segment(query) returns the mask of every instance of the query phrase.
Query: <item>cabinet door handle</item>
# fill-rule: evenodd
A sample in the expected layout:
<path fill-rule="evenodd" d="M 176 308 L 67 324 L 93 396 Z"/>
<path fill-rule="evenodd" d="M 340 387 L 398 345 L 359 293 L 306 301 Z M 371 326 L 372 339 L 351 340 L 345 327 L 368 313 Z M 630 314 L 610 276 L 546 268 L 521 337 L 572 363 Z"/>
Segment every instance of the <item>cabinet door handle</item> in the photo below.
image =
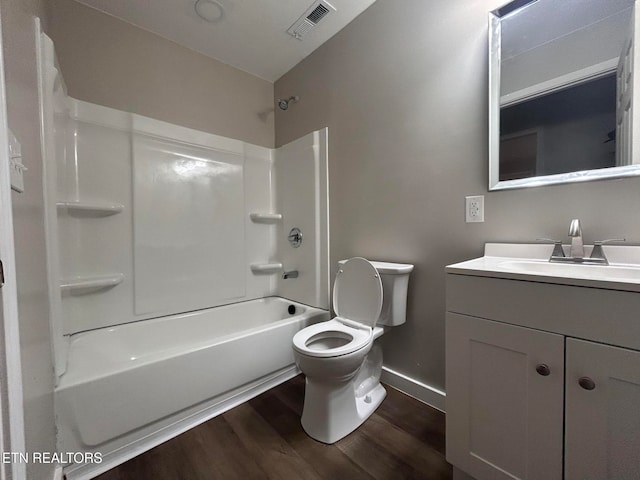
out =
<path fill-rule="evenodd" d="M 581 387 L 586 390 L 594 390 L 596 386 L 595 382 L 590 378 L 588 377 L 583 377 L 579 378 L 578 382 Z"/>
<path fill-rule="evenodd" d="M 538 364 L 536 367 L 536 372 L 542 376 L 549 376 L 551 372 L 549 366 L 545 364 Z"/>

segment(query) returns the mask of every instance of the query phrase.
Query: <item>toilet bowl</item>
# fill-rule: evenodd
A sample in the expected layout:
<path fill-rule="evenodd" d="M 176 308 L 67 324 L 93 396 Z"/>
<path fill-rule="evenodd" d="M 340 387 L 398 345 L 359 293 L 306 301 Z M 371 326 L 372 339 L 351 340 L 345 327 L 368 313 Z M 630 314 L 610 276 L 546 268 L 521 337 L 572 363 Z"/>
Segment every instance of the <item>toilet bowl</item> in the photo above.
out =
<path fill-rule="evenodd" d="M 373 342 L 372 332 L 365 329 L 354 328 L 344 324 L 338 319 L 316 324 L 304 329 L 301 335 L 296 335 L 294 339 L 294 348 L 300 354 L 299 367 L 309 375 L 315 376 L 320 375 L 330 378 L 341 379 L 353 376 L 360 367 L 363 359 L 370 350 Z"/>
<path fill-rule="evenodd" d="M 381 371 L 382 357 L 380 348 L 374 345 L 374 340 L 384 333 L 383 326 L 376 324 L 397 325 L 405 322 L 407 279 L 414 266 L 405 264 L 392 264 L 381 262 L 370 262 L 363 258 L 357 257 L 340 262 L 333 289 L 333 306 L 337 315 L 334 319 L 309 326 L 298 332 L 293 339 L 293 346 L 296 363 L 306 377 L 305 399 L 301 423 L 308 436 L 325 443 L 333 443 L 352 432 L 370 416 L 385 398 L 386 392 L 379 381 Z M 382 277 L 396 277 L 383 287 Z M 394 300 L 400 303 L 393 308 L 390 303 Z M 388 292 L 390 298 L 385 298 L 382 292 Z M 386 314 L 381 316 L 384 307 Z"/>

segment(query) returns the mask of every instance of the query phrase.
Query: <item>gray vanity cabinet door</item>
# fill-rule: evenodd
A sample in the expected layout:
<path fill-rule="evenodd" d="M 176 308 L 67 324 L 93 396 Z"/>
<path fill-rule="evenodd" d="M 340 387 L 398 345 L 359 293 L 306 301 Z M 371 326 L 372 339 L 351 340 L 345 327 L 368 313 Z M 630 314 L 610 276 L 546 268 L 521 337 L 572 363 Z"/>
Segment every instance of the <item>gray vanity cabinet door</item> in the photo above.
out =
<path fill-rule="evenodd" d="M 446 407 L 447 417 L 446 436 L 448 461 L 478 480 L 523 479 L 562 480 L 564 357 L 564 336 L 447 312 L 446 329 Z"/>
<path fill-rule="evenodd" d="M 640 476 L 640 352 L 574 339 L 567 339 L 566 375 L 565 480 L 637 480 Z"/>

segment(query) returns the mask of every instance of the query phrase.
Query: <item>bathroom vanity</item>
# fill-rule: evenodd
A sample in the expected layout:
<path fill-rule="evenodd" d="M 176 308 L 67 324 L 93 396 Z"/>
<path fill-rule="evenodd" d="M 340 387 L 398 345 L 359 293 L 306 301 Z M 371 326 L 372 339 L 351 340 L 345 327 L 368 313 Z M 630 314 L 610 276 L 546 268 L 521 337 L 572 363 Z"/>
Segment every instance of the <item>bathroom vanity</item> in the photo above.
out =
<path fill-rule="evenodd" d="M 484 257 L 447 267 L 446 367 L 447 459 L 456 468 L 478 480 L 494 479 L 632 479 L 640 474 L 640 246 L 605 246 L 610 265 L 555 264 L 547 262 L 554 247 L 542 245 L 486 244 Z"/>

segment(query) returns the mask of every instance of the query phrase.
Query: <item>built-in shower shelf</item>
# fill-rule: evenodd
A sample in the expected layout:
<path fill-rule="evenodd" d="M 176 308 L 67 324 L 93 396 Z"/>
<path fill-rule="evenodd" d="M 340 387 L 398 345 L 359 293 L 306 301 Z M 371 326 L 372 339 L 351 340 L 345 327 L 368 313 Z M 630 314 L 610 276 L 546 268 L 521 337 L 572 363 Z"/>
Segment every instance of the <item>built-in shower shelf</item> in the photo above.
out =
<path fill-rule="evenodd" d="M 103 217 L 117 214 L 123 211 L 125 207 L 121 204 L 108 202 L 88 202 L 71 201 L 67 202 L 58 202 L 57 207 L 59 211 L 67 211 L 70 215 L 82 217 Z"/>
<path fill-rule="evenodd" d="M 254 274 L 271 274 L 281 272 L 283 269 L 283 263 L 266 263 L 264 264 L 250 264 L 251 270 Z"/>
<path fill-rule="evenodd" d="M 270 224 L 279 223 L 282 219 L 282 214 L 274 213 L 250 213 L 250 219 L 255 223 Z"/>
<path fill-rule="evenodd" d="M 86 277 L 75 277 L 62 280 L 60 287 L 62 294 L 79 295 L 83 295 L 114 287 L 120 284 L 124 280 L 124 276 L 121 272 L 116 274 Z"/>

